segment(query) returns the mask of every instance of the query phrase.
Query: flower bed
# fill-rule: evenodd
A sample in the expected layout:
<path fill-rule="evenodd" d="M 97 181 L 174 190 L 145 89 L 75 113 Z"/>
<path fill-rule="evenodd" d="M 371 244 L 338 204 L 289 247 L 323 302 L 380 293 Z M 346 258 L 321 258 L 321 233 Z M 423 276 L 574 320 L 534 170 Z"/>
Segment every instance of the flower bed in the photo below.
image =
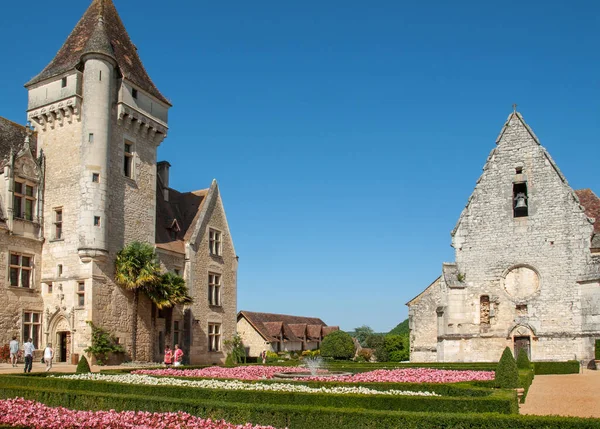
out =
<path fill-rule="evenodd" d="M 321 377 L 317 376 L 305 378 L 303 380 L 320 381 L 349 382 L 353 383 L 362 382 L 431 383 L 450 383 L 472 381 L 485 381 L 494 379 L 494 371 L 471 371 L 444 370 L 429 368 L 404 368 L 389 370 L 383 369 L 350 375 L 331 377 Z M 232 368 L 212 367 L 202 369 L 188 370 L 165 369 L 147 370 L 138 370 L 131 373 L 136 374 L 187 377 L 235 379 L 244 380 L 250 380 L 271 379 L 277 372 L 305 372 L 306 368 L 296 367 L 250 366 L 241 366 Z"/>
<path fill-rule="evenodd" d="M 221 421 L 213 421 L 209 419 L 204 419 L 182 412 L 156 413 L 137 411 L 127 411 L 117 412 L 113 410 L 107 411 L 84 411 L 72 410 L 60 407 L 55 408 L 49 407 L 41 403 L 20 398 L 0 400 L 0 424 L 6 424 L 14 426 L 23 426 L 38 429 L 55 429 L 78 428 L 102 429 L 109 427 L 113 429 L 131 429 L 135 428 L 144 429 L 188 428 L 197 429 L 275 429 L 271 426 L 254 426 L 250 423 L 243 425 L 236 425 Z"/>
<path fill-rule="evenodd" d="M 148 375 L 136 374 L 109 375 L 94 373 L 80 374 L 61 376 L 55 377 L 61 379 L 106 381 L 127 384 L 135 384 L 188 387 L 231 390 L 266 391 L 323 394 L 321 393 L 336 394 L 384 395 L 429 396 L 441 396 L 433 392 L 417 391 L 383 390 L 375 390 L 358 386 L 354 386 L 342 387 L 344 386 L 314 388 L 299 384 L 279 383 L 271 383 L 267 384 L 255 383 L 246 383 L 236 380 L 187 380 L 178 378 L 160 377 L 153 377 Z"/>

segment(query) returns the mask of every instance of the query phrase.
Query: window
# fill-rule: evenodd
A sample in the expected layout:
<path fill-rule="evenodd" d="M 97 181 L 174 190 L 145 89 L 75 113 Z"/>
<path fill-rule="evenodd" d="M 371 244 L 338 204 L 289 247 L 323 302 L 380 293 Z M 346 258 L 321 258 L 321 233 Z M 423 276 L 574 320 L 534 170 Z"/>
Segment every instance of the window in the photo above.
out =
<path fill-rule="evenodd" d="M 59 240 L 63 239 L 63 234 L 62 227 L 63 223 L 62 218 L 62 208 L 56 208 L 58 209 L 54 209 L 54 238 L 55 240 Z"/>
<path fill-rule="evenodd" d="M 209 322 L 208 329 L 208 348 L 210 352 L 216 352 L 220 351 L 221 329 L 221 324 L 210 324 Z"/>
<path fill-rule="evenodd" d="M 480 324 L 484 324 L 489 325 L 490 323 L 490 301 L 489 296 L 485 295 L 480 297 Z"/>
<path fill-rule="evenodd" d="M 57 275 L 58 277 L 62 276 L 63 272 L 63 266 L 62 264 L 58 264 L 57 267 Z"/>
<path fill-rule="evenodd" d="M 14 253 L 10 252 L 10 265 L 9 269 L 10 273 L 10 286 L 16 287 L 31 288 L 32 266 L 32 256 L 18 253 Z"/>
<path fill-rule="evenodd" d="M 35 203 L 34 190 L 34 186 L 28 182 L 15 181 L 13 206 L 14 216 L 17 218 L 33 221 L 33 216 Z"/>
<path fill-rule="evenodd" d="M 123 172 L 126 177 L 133 178 L 133 144 L 126 142 L 124 145 L 124 157 Z"/>
<path fill-rule="evenodd" d="M 527 184 L 523 182 L 524 183 L 517 183 L 513 184 L 513 211 L 514 217 L 528 217 L 528 205 Z"/>
<path fill-rule="evenodd" d="M 41 313 L 35 312 L 24 312 L 23 321 L 23 341 L 27 341 L 31 337 L 32 341 L 35 348 L 38 349 L 40 345 L 41 323 Z"/>
<path fill-rule="evenodd" d="M 209 231 L 209 246 L 210 254 L 213 255 L 220 256 L 222 248 L 221 243 L 221 233 L 222 232 L 211 229 Z"/>
<path fill-rule="evenodd" d="M 137 89 L 133 88 L 132 89 L 132 97 L 135 99 L 137 99 L 138 95 L 138 93 Z"/>
<path fill-rule="evenodd" d="M 221 306 L 221 275 L 217 274 L 209 273 L 208 278 L 209 287 L 208 288 L 208 301 L 209 305 L 217 306 Z"/>
<path fill-rule="evenodd" d="M 47 286 L 47 292 L 48 294 L 52 294 L 53 292 L 53 283 L 48 283 Z"/>
<path fill-rule="evenodd" d="M 92 182 L 97 183 L 99 183 L 99 174 L 97 173 L 93 173 L 92 176 Z"/>
<path fill-rule="evenodd" d="M 63 77 L 61 81 L 61 87 L 64 88 L 67 86 L 67 77 Z"/>
<path fill-rule="evenodd" d="M 79 307 L 84 307 L 85 305 L 85 283 L 83 282 L 78 282 L 77 290 L 78 304 Z"/>
<path fill-rule="evenodd" d="M 94 216 L 94 226 L 99 227 L 100 227 L 100 217 L 98 216 Z"/>
<path fill-rule="evenodd" d="M 94 135 L 93 133 L 89 133 L 88 137 L 88 141 L 89 143 L 93 143 L 94 141 Z"/>
<path fill-rule="evenodd" d="M 179 344 L 180 338 L 180 325 L 179 321 L 174 321 L 173 338 L 173 348 L 175 344 Z"/>

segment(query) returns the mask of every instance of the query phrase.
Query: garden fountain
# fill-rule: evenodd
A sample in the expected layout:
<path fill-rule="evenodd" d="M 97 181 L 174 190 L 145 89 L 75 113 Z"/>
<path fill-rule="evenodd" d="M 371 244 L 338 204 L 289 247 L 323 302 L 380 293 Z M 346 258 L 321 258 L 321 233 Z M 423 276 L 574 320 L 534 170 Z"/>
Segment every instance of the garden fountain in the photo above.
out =
<path fill-rule="evenodd" d="M 332 377 L 351 375 L 351 373 L 339 371 L 329 371 L 324 368 L 324 360 L 318 356 L 316 357 L 309 357 L 304 360 L 304 366 L 306 366 L 309 371 L 301 372 L 281 372 L 274 374 L 273 379 L 300 379 L 318 376 L 327 378 Z"/>

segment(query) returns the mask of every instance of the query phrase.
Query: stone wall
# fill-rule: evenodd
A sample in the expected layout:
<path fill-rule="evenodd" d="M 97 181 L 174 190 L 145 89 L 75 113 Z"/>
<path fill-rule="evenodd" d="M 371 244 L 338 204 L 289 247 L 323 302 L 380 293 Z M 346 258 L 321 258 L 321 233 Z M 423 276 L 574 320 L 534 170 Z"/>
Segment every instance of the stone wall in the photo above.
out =
<path fill-rule="evenodd" d="M 200 230 L 196 242 L 190 247 L 190 273 L 186 272 L 186 279 L 191 286 L 190 291 L 195 300 L 190 307 L 191 328 L 192 332 L 189 347 L 190 356 L 193 364 L 206 364 L 221 363 L 225 361 L 226 354 L 223 349 L 223 341 L 231 339 L 236 332 L 237 294 L 237 260 L 219 191 L 215 182 L 206 198 L 206 213 L 204 221 L 198 226 Z M 208 273 L 221 274 L 221 306 L 209 306 L 208 301 Z M 208 352 L 208 323 L 221 324 L 221 352 Z M 220 231 L 222 235 L 222 256 L 211 255 L 209 251 L 209 232 L 211 228 Z"/>
<path fill-rule="evenodd" d="M 440 279 L 438 278 L 423 292 L 409 303 L 410 352 L 410 360 L 413 362 L 432 362 L 437 360 L 437 351 L 438 321 L 436 310 L 439 305 L 441 292 Z"/>
<path fill-rule="evenodd" d="M 259 357 L 263 351 L 273 351 L 270 344 L 258 333 L 246 319 L 242 317 L 237 323 L 237 331 L 242 339 L 248 357 Z"/>

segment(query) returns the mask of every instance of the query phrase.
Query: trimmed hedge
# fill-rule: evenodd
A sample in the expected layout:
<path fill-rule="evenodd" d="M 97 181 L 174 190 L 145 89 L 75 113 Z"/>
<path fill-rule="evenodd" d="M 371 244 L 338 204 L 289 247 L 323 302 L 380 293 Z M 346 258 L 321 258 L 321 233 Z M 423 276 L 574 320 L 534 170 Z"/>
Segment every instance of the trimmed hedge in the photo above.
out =
<path fill-rule="evenodd" d="M 580 365 L 579 361 L 573 360 L 563 362 L 533 362 L 533 366 L 535 375 L 560 374 L 575 374 L 579 373 L 580 369 Z"/>
<path fill-rule="evenodd" d="M 595 342 L 595 360 L 600 360 L 600 339 L 596 339 Z"/>
<path fill-rule="evenodd" d="M 519 369 L 519 387 L 524 388 L 524 393 L 522 397 L 520 402 L 524 404 L 530 385 L 532 384 L 534 377 L 534 371 L 531 369 Z"/>
<path fill-rule="evenodd" d="M 137 395 L 107 394 L 92 392 L 75 392 L 56 389 L 29 388 L 16 386 L 10 387 L 0 387 L 0 397 L 11 397 L 18 396 L 42 402 L 49 406 L 60 406 L 73 409 L 88 410 L 142 410 L 152 412 L 167 412 L 182 411 L 205 418 L 220 419 L 236 424 L 249 423 L 297 429 L 320 427 L 356 429 L 390 429 L 394 428 L 419 429 L 426 427 L 453 429 L 498 429 L 502 428 L 525 429 L 545 428 L 550 429 L 597 429 L 600 424 L 600 419 L 507 415 L 492 413 L 475 414 L 439 413 L 421 413 L 343 408 L 343 409 L 307 406 L 228 403 L 208 401 L 200 402 L 188 399 L 175 399 L 167 397 L 149 397 Z"/>
<path fill-rule="evenodd" d="M 506 347 L 504 350 L 495 373 L 495 377 L 496 385 L 501 388 L 517 388 L 519 385 L 518 369 L 517 368 L 516 362 L 509 347 Z"/>
<path fill-rule="evenodd" d="M 338 408 L 358 408 L 378 410 L 399 410 L 425 412 L 470 413 L 495 412 L 508 414 L 518 412 L 518 408 L 515 391 L 495 391 L 485 397 L 459 397 L 444 396 L 438 397 L 416 396 L 340 394 L 256 391 L 194 388 L 175 386 L 159 386 L 160 395 L 175 399 L 187 399 L 199 401 L 209 401 L 235 403 L 316 406 Z M 21 386 L 25 388 L 43 389 L 61 391 L 86 392 L 92 391 L 100 393 L 141 395 L 152 397 L 157 395 L 157 386 L 124 384 L 112 382 L 19 376 L 2 376 L 0 380 L 0 387 Z"/>

